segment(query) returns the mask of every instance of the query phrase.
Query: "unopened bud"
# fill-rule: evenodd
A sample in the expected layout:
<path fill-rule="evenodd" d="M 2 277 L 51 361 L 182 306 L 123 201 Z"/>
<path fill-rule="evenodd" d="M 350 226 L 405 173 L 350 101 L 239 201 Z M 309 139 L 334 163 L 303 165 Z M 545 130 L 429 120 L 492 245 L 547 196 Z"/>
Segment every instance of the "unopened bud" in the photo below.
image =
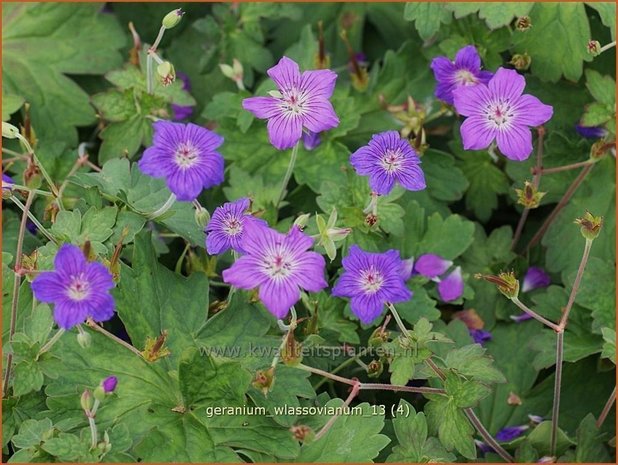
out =
<path fill-rule="evenodd" d="M 378 360 L 372 360 L 367 366 L 367 371 L 368 377 L 373 378 L 378 378 L 382 373 L 384 368 L 382 363 Z"/>
<path fill-rule="evenodd" d="M 293 224 L 302 230 L 306 227 L 311 216 L 311 214 L 307 213 L 308 214 L 303 214 L 297 217 Z"/>
<path fill-rule="evenodd" d="M 164 61 L 158 65 L 157 70 L 158 76 L 159 74 L 160 81 L 163 86 L 169 86 L 175 81 L 176 75 L 174 66 L 168 61 Z"/>
<path fill-rule="evenodd" d="M 271 367 L 266 370 L 258 370 L 255 375 L 251 386 L 261 390 L 265 397 L 272 388 L 274 384 L 275 378 L 275 367 Z"/>
<path fill-rule="evenodd" d="M 514 299 L 518 297 L 519 291 L 519 282 L 516 278 L 514 272 L 503 272 L 496 275 L 488 275 L 476 274 L 475 279 L 482 279 L 491 283 L 495 284 L 499 291 L 509 299 Z"/>
<path fill-rule="evenodd" d="M 93 400 L 91 392 L 87 389 L 82 393 L 80 400 L 81 407 L 84 411 L 85 412 L 90 412 L 93 406 Z"/>
<path fill-rule="evenodd" d="M 513 55 L 511 60 L 509 63 L 513 65 L 516 69 L 522 71 L 526 70 L 530 67 L 531 61 L 531 57 L 526 53 L 521 54 L 517 54 Z"/>
<path fill-rule="evenodd" d="M 603 217 L 599 216 L 594 216 L 587 210 L 583 217 L 575 219 L 576 224 L 580 225 L 580 230 L 583 236 L 588 240 L 594 240 L 599 234 L 601 230 L 603 223 Z"/>
<path fill-rule="evenodd" d="M 162 21 L 162 25 L 165 29 L 169 29 L 173 28 L 179 24 L 181 20 L 184 13 L 181 9 L 175 9 L 167 14 Z"/>
<path fill-rule="evenodd" d="M 532 26 L 532 23 L 530 17 L 526 16 L 522 16 L 517 19 L 515 25 L 516 29 L 521 32 L 529 30 Z"/>
<path fill-rule="evenodd" d="M 587 50 L 588 54 L 589 54 L 596 57 L 597 56 L 601 53 L 601 45 L 599 41 L 593 40 L 589 40 L 588 44 L 587 45 Z"/>
<path fill-rule="evenodd" d="M 20 133 L 19 132 L 18 128 L 11 124 L 6 122 L 2 122 L 2 137 L 10 139 L 14 139 L 17 138 Z"/>
<path fill-rule="evenodd" d="M 106 394 L 104 388 L 100 385 L 94 389 L 93 394 L 94 398 L 100 402 L 104 401 L 106 396 Z"/>
<path fill-rule="evenodd" d="M 285 364 L 291 366 L 295 366 L 299 365 L 302 361 L 302 346 L 294 337 L 293 332 L 289 332 L 287 338 L 286 343 L 283 347 L 280 355 L 281 361 Z"/>
<path fill-rule="evenodd" d="M 91 335 L 84 331 L 81 332 L 78 332 L 77 337 L 77 341 L 80 346 L 81 347 L 85 349 L 91 346 Z"/>
<path fill-rule="evenodd" d="M 368 340 L 368 345 L 371 347 L 379 347 L 388 341 L 389 336 L 389 332 L 380 327 L 378 327 L 371 335 Z"/>
<path fill-rule="evenodd" d="M 378 221 L 378 216 L 372 213 L 369 213 L 365 218 L 365 222 L 369 227 L 373 227 Z"/>
<path fill-rule="evenodd" d="M 200 206 L 199 208 L 196 208 L 195 213 L 195 220 L 198 226 L 199 226 L 203 229 L 205 229 L 209 222 L 211 217 L 210 214 L 207 209 L 204 208 Z"/>
<path fill-rule="evenodd" d="M 116 376 L 109 376 L 102 381 L 101 385 L 106 393 L 108 394 L 113 392 L 116 388 L 118 381 L 118 380 Z"/>
<path fill-rule="evenodd" d="M 289 430 L 293 435 L 295 439 L 304 443 L 310 442 L 314 439 L 315 435 L 314 431 L 308 426 L 304 425 L 294 425 Z"/>
<path fill-rule="evenodd" d="M 518 203 L 529 209 L 533 209 L 538 207 L 542 198 L 545 196 L 546 192 L 539 192 L 537 188 L 531 182 L 525 181 L 523 189 L 515 189 L 518 197 Z"/>

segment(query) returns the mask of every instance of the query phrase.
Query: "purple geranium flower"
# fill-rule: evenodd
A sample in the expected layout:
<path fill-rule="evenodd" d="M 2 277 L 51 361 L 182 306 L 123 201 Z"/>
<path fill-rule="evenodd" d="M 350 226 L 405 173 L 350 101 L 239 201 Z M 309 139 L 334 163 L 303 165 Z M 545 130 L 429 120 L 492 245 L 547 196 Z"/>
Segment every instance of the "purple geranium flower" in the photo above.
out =
<path fill-rule="evenodd" d="M 517 323 L 521 323 L 521 322 L 529 320 L 533 318 L 532 316 L 526 313 L 523 313 L 519 315 L 511 315 L 510 318 Z"/>
<path fill-rule="evenodd" d="M 116 376 L 109 376 L 102 381 L 101 386 L 102 386 L 105 393 L 112 393 L 116 388 L 118 381 L 118 380 Z"/>
<path fill-rule="evenodd" d="M 529 425 L 522 425 L 516 426 L 506 427 L 502 429 L 496 434 L 495 438 L 499 441 L 504 442 L 508 442 L 513 440 L 522 435 L 525 431 L 529 429 Z"/>
<path fill-rule="evenodd" d="M 521 292 L 527 292 L 535 289 L 540 288 L 548 287 L 551 283 L 551 278 L 542 268 L 533 266 L 528 269 L 524 277 L 521 289 Z"/>
<path fill-rule="evenodd" d="M 248 222 L 256 222 L 266 225 L 265 221 L 246 213 L 250 205 L 250 200 L 247 198 L 242 198 L 233 202 L 223 204 L 222 206 L 216 208 L 206 229 L 207 234 L 206 245 L 206 249 L 210 255 L 216 255 L 224 252 L 230 249 L 240 253 L 245 253 L 241 246 L 241 241 L 245 227 Z"/>
<path fill-rule="evenodd" d="M 35 297 L 40 301 L 48 303 L 54 303 L 54 319 L 61 328 L 69 329 L 76 325 L 84 322 L 90 317 L 97 321 L 105 321 L 111 319 L 114 313 L 114 300 L 108 291 L 115 286 L 111 274 L 104 265 L 96 262 L 88 262 L 81 251 L 76 245 L 64 244 L 59 250 L 54 261 L 54 271 L 46 271 L 39 274 L 32 283 L 32 289 Z"/>
<path fill-rule="evenodd" d="M 173 114 L 173 120 L 178 121 L 183 120 L 188 118 L 192 115 L 193 111 L 193 106 L 187 105 L 182 105 L 172 104 L 171 106 Z M 187 75 L 181 72 L 177 72 L 176 75 L 182 82 L 182 89 L 188 92 L 192 91 L 191 90 L 191 86 L 189 78 Z"/>
<path fill-rule="evenodd" d="M 342 261 L 345 270 L 333 288 L 332 295 L 342 297 L 350 297 L 352 311 L 363 323 L 368 324 L 374 321 L 381 313 L 386 303 L 393 303 L 406 301 L 411 298 L 412 294 L 405 284 L 402 274 L 403 265 L 398 251 L 390 250 L 384 253 L 370 253 L 364 251 L 354 244 L 350 249 L 349 253 Z"/>
<path fill-rule="evenodd" d="M 401 138 L 397 131 L 388 131 L 373 135 L 369 144 L 355 151 L 350 158 L 350 162 L 360 176 L 369 176 L 369 184 L 372 190 L 378 194 L 385 195 L 389 193 L 397 182 L 408 190 L 415 191 L 425 189 L 426 185 L 423 171 L 420 167 L 421 162 L 416 152 L 410 145 L 407 139 Z"/>
<path fill-rule="evenodd" d="M 422 254 L 416 261 L 414 265 L 414 272 L 422 275 L 430 279 L 436 278 L 446 272 L 453 262 L 434 254 Z"/>
<path fill-rule="evenodd" d="M 460 129 L 465 151 L 486 149 L 495 139 L 501 152 L 511 160 L 522 161 L 528 158 L 532 151 L 532 137 L 529 127 L 539 126 L 548 121 L 553 113 L 553 108 L 540 102 L 536 97 L 522 93 L 525 86 L 525 78 L 513 70 L 500 68 L 486 86 L 482 83 L 475 86 L 464 86 L 456 88 L 453 93 L 455 109 L 462 115 L 467 116 Z"/>
<path fill-rule="evenodd" d="M 300 298 L 300 288 L 316 293 L 327 286 L 324 276 L 325 259 L 317 253 L 308 250 L 314 241 L 294 226 L 287 235 L 282 234 L 258 223 L 248 221 L 245 225 L 241 246 L 246 254 L 238 259 L 229 269 L 223 271 L 224 281 L 238 288 L 247 289 L 259 288 L 259 295 L 266 308 L 279 319 L 285 317 L 290 309 Z"/>
<path fill-rule="evenodd" d="M 153 145 L 145 150 L 143 155 L 139 162 L 139 168 L 146 174 L 154 177 L 165 178 L 167 185 L 171 192 L 175 194 L 178 200 L 185 201 L 195 200 L 202 190 L 222 183 L 224 179 L 224 159 L 216 150 L 223 142 L 223 138 L 215 133 L 195 124 L 174 123 L 161 120 L 153 124 L 154 130 Z"/>
<path fill-rule="evenodd" d="M 596 127 L 584 126 L 576 123 L 575 128 L 578 134 L 585 138 L 601 138 L 607 135 L 607 130 L 601 127 Z"/>
<path fill-rule="evenodd" d="M 490 341 L 492 339 L 492 335 L 490 332 L 480 329 L 469 329 L 469 333 L 475 343 L 482 345 L 486 342 Z"/>
<path fill-rule="evenodd" d="M 243 108 L 253 113 L 257 118 L 269 120 L 267 125 L 270 142 L 273 146 L 280 150 L 291 148 L 301 139 L 303 128 L 315 133 L 334 128 L 340 123 L 329 100 L 334 90 L 337 74 L 330 70 L 316 70 L 306 71 L 301 74 L 298 64 L 287 57 L 282 57 L 278 64 L 268 70 L 268 74 L 277 86 L 278 91 L 271 92 L 269 97 L 252 97 L 243 100 Z"/>
<path fill-rule="evenodd" d="M 481 71 L 481 60 L 476 48 L 472 45 L 468 45 L 458 51 L 453 62 L 444 56 L 440 56 L 433 59 L 431 65 L 435 77 L 438 82 L 435 92 L 435 96 L 439 99 L 449 104 L 453 104 L 453 90 L 462 86 L 473 86 L 479 83 L 486 84 L 491 78 L 493 74 L 487 71 Z"/>
<path fill-rule="evenodd" d="M 306 150 L 310 151 L 319 146 L 321 142 L 321 138 L 319 133 L 315 133 L 311 131 L 303 132 L 302 138 L 304 146 Z"/>
<path fill-rule="evenodd" d="M 462 275 L 461 267 L 456 267 L 453 271 L 444 277 L 440 278 L 437 285 L 438 292 L 442 301 L 449 302 L 457 300 L 463 295 L 464 287 L 464 283 Z"/>
<path fill-rule="evenodd" d="M 2 176 L 2 187 L 7 189 L 11 187 L 9 186 L 15 183 L 14 182 L 13 179 L 9 176 L 3 173 Z"/>
<path fill-rule="evenodd" d="M 404 281 L 405 281 L 409 280 L 414 273 L 414 268 L 415 260 L 413 257 L 408 259 L 402 260 L 402 266 L 400 272 L 401 275 Z"/>

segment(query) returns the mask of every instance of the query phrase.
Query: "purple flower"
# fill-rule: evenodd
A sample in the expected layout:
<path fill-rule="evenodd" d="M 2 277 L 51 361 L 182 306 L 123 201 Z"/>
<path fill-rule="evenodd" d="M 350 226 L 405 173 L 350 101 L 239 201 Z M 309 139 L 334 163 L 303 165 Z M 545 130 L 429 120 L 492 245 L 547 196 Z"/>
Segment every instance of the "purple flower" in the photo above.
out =
<path fill-rule="evenodd" d="M 482 345 L 486 342 L 492 340 L 492 336 L 490 332 L 480 329 L 469 329 L 469 333 L 475 343 L 478 344 Z"/>
<path fill-rule="evenodd" d="M 456 267 L 453 271 L 438 281 L 437 288 L 439 294 L 442 301 L 447 302 L 455 301 L 463 295 L 464 287 L 464 283 L 462 275 L 461 267 Z"/>
<path fill-rule="evenodd" d="M 430 279 L 436 278 L 446 272 L 453 263 L 452 261 L 444 259 L 438 255 L 432 254 L 422 254 L 416 261 L 414 265 L 414 271 Z"/>
<path fill-rule="evenodd" d="M 341 297 L 349 297 L 352 311 L 365 325 L 374 321 L 381 313 L 386 303 L 404 302 L 411 298 L 412 294 L 406 286 L 401 273 L 402 263 L 398 250 L 390 250 L 384 253 L 370 253 L 364 251 L 354 244 L 350 249 L 348 254 L 342 261 L 345 270 L 333 288 L 331 295 Z"/>
<path fill-rule="evenodd" d="M 519 315 L 511 315 L 510 318 L 517 323 L 520 323 L 524 321 L 529 320 L 533 318 L 532 316 L 526 313 L 523 313 Z"/>
<path fill-rule="evenodd" d="M 401 275 L 404 281 L 406 281 L 411 278 L 411 277 L 414 273 L 414 268 L 415 260 L 413 257 L 408 259 L 402 260 Z"/>
<path fill-rule="evenodd" d="M 209 223 L 206 228 L 207 235 L 206 244 L 206 249 L 210 255 L 216 255 L 232 249 L 240 253 L 245 253 L 241 246 L 241 241 L 245 227 L 248 222 L 256 222 L 266 225 L 266 222 L 247 213 L 251 201 L 247 198 L 242 198 L 233 202 L 223 204 L 222 206 L 216 208 Z"/>
<path fill-rule="evenodd" d="M 76 325 L 84 322 L 90 317 L 97 321 L 105 321 L 111 319 L 114 314 L 114 301 L 109 291 L 114 285 L 112 276 L 105 266 L 96 262 L 87 262 L 82 252 L 76 245 L 64 244 L 58 251 L 54 261 L 54 271 L 41 272 L 32 283 L 32 289 L 35 297 L 40 301 L 48 303 L 54 303 L 54 319 L 61 328 L 69 329 Z"/>
<path fill-rule="evenodd" d="M 154 177 L 165 178 L 168 188 L 181 201 L 190 201 L 195 200 L 202 190 L 222 183 L 224 179 L 224 159 L 216 150 L 223 142 L 223 138 L 215 133 L 195 124 L 174 123 L 161 120 L 153 124 L 154 130 L 153 145 L 145 150 L 143 155 L 139 162 L 139 168 L 146 174 Z"/>
<path fill-rule="evenodd" d="M 487 84 L 493 75 L 490 71 L 481 71 L 481 60 L 476 48 L 471 44 L 460 49 L 457 53 L 453 62 L 444 56 L 440 56 L 433 59 L 431 65 L 435 77 L 438 82 L 435 92 L 435 96 L 439 99 L 449 104 L 453 104 L 453 90 L 462 86 L 473 86 L 479 83 Z"/>
<path fill-rule="evenodd" d="M 467 116 L 460 129 L 464 150 L 481 150 L 487 148 L 495 139 L 501 152 L 511 160 L 522 161 L 528 158 L 532 151 L 532 137 L 529 128 L 541 125 L 549 120 L 553 113 L 553 108 L 540 102 L 538 98 L 527 94 L 522 95 L 526 80 L 514 70 L 499 68 L 487 85 L 481 83 L 475 86 L 462 86 L 454 90 L 454 105 L 459 114 Z"/>
<path fill-rule="evenodd" d="M 102 386 L 105 393 L 112 393 L 116 388 L 118 381 L 118 380 L 116 376 L 109 376 L 102 381 L 101 386 Z"/>
<path fill-rule="evenodd" d="M 320 145 L 321 139 L 319 133 L 315 133 L 310 131 L 304 131 L 302 135 L 303 144 L 306 150 L 310 151 Z"/>
<path fill-rule="evenodd" d="M 516 426 L 506 427 L 502 429 L 496 434 L 495 438 L 499 441 L 504 442 L 508 442 L 513 440 L 522 435 L 530 427 L 527 425 Z"/>
<path fill-rule="evenodd" d="M 425 189 L 426 185 L 423 171 L 420 167 L 421 162 L 417 154 L 406 139 L 400 137 L 398 131 L 388 131 L 373 135 L 369 144 L 355 151 L 350 158 L 350 162 L 360 176 L 369 176 L 369 184 L 372 190 L 378 194 L 385 195 L 389 193 L 397 182 L 408 190 L 415 191 Z"/>
<path fill-rule="evenodd" d="M 551 283 L 551 278 L 542 268 L 538 267 L 529 267 L 525 275 L 522 283 L 521 292 L 527 292 L 535 289 L 540 288 L 548 287 Z"/>
<path fill-rule="evenodd" d="M 14 184 L 14 183 L 13 179 L 9 176 L 3 173 L 2 176 L 2 185 L 3 189 L 9 189 L 10 187 L 10 185 Z"/>
<path fill-rule="evenodd" d="M 189 106 L 173 104 L 171 106 L 173 114 L 173 120 L 178 121 L 183 120 L 188 118 L 192 115 L 193 111 L 193 106 Z M 192 91 L 191 90 L 191 86 L 189 78 L 186 74 L 181 72 L 177 72 L 176 75 L 182 82 L 182 89 L 188 92 Z"/>
<path fill-rule="evenodd" d="M 278 91 L 271 92 L 269 97 L 253 97 L 243 100 L 243 108 L 253 113 L 257 118 L 268 119 L 267 127 L 270 141 L 273 146 L 280 150 L 291 148 L 301 139 L 303 127 L 312 132 L 318 133 L 338 126 L 339 120 L 329 100 L 334 90 L 337 74 L 330 70 L 316 70 L 306 71 L 301 74 L 298 64 L 287 57 L 282 57 L 278 64 L 268 70 L 268 74 L 277 86 Z"/>
<path fill-rule="evenodd" d="M 482 454 L 485 454 L 490 452 L 494 452 L 493 448 L 484 442 L 475 439 L 474 441 L 476 446 Z"/>
<path fill-rule="evenodd" d="M 314 241 L 294 226 L 287 235 L 282 234 L 256 222 L 247 222 L 245 226 L 241 246 L 246 254 L 238 259 L 229 269 L 223 271 L 224 281 L 238 288 L 247 289 L 259 288 L 259 295 L 266 308 L 279 319 L 285 317 L 290 309 L 300 298 L 300 289 L 317 292 L 326 287 L 327 283 L 324 278 L 325 259 L 317 253 L 308 250 Z"/>
<path fill-rule="evenodd" d="M 601 138 L 607 135 L 607 130 L 601 127 L 593 127 L 583 126 L 579 124 L 575 124 L 575 128 L 578 134 L 585 138 Z"/>

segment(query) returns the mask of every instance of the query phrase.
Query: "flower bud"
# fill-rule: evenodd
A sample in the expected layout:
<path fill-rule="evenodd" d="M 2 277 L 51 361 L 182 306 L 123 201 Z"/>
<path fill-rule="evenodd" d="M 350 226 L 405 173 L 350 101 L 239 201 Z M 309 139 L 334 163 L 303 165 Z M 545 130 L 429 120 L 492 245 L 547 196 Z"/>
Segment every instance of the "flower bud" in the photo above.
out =
<path fill-rule="evenodd" d="M 87 388 L 82 394 L 80 400 L 81 407 L 87 414 L 92 409 L 93 405 L 93 399 L 91 393 Z"/>
<path fill-rule="evenodd" d="M 308 214 L 303 214 L 297 217 L 292 225 L 296 226 L 302 230 L 306 227 L 311 216 L 311 214 L 307 213 Z"/>
<path fill-rule="evenodd" d="M 230 79 L 234 79 L 234 71 L 232 67 L 230 65 L 222 63 L 223 64 L 219 64 L 222 74 L 226 77 Z"/>
<path fill-rule="evenodd" d="M 515 26 L 517 30 L 523 32 L 528 30 L 532 27 L 532 23 L 530 17 L 526 16 L 521 16 L 523 17 L 519 17 L 516 21 Z"/>
<path fill-rule="evenodd" d="M 80 346 L 81 347 L 85 349 L 91 346 L 91 335 L 84 331 L 77 333 L 77 341 Z"/>
<path fill-rule="evenodd" d="M 599 234 L 601 230 L 603 223 L 603 217 L 599 216 L 595 217 L 588 211 L 587 210 L 583 217 L 575 219 L 576 224 L 580 225 L 580 229 L 582 234 L 586 239 L 591 241 L 595 239 Z"/>
<path fill-rule="evenodd" d="M 314 431 L 308 426 L 304 425 L 297 425 L 290 427 L 289 431 L 292 433 L 295 439 L 304 443 L 310 442 L 314 439 L 315 435 Z"/>
<path fill-rule="evenodd" d="M 502 272 L 497 275 L 488 275 L 476 274 L 475 279 L 483 279 L 491 283 L 495 284 L 499 291 L 509 299 L 514 299 L 518 297 L 519 291 L 519 282 L 516 278 L 513 272 Z"/>
<path fill-rule="evenodd" d="M 113 392 L 116 388 L 118 381 L 118 380 L 116 376 L 109 376 L 102 381 L 101 385 L 106 393 L 108 394 Z"/>
<path fill-rule="evenodd" d="M 589 41 L 587 45 L 587 53 L 595 57 L 598 56 L 601 52 L 601 45 L 599 41 L 593 40 L 589 40 Z"/>
<path fill-rule="evenodd" d="M 199 208 L 196 208 L 195 213 L 195 220 L 198 226 L 199 226 L 203 229 L 205 229 L 209 222 L 211 217 L 210 214 L 207 209 L 204 208 L 200 206 Z"/>
<path fill-rule="evenodd" d="M 368 377 L 373 378 L 378 378 L 382 373 L 384 368 L 382 363 L 378 360 L 372 360 L 367 366 L 367 371 Z"/>
<path fill-rule="evenodd" d="M 160 81 L 163 86 L 169 86 L 175 81 L 176 75 L 174 66 L 168 61 L 164 61 L 158 65 L 157 70 L 158 76 L 159 74 Z"/>
<path fill-rule="evenodd" d="M 18 128 L 11 124 L 6 122 L 2 122 L 2 137 L 10 139 L 14 139 L 18 137 L 19 133 L 19 132 Z"/>
<path fill-rule="evenodd" d="M 173 28 L 179 24 L 181 20 L 184 13 L 181 9 L 175 9 L 170 12 L 164 17 L 162 21 L 162 25 L 165 29 L 169 29 Z"/>
<path fill-rule="evenodd" d="M 255 375 L 252 384 L 256 389 L 260 389 L 265 397 L 272 388 L 274 384 L 275 378 L 275 367 L 271 367 L 266 370 L 258 370 Z"/>
<path fill-rule="evenodd" d="M 94 398 L 100 402 L 104 401 L 106 396 L 106 394 L 104 388 L 100 385 L 94 389 L 93 394 Z"/>
<path fill-rule="evenodd" d="M 509 63 L 513 65 L 517 70 L 523 71 L 527 70 L 530 66 L 531 62 L 531 57 L 526 53 L 522 54 L 517 54 L 513 55 Z"/>
<path fill-rule="evenodd" d="M 518 203 L 529 209 L 533 209 L 538 207 L 541 199 L 545 196 L 546 192 L 539 192 L 537 188 L 531 182 L 525 181 L 523 189 L 515 189 L 518 197 Z"/>
<path fill-rule="evenodd" d="M 368 343 L 369 347 L 379 347 L 388 341 L 389 336 L 389 332 L 385 330 L 381 327 L 380 327 L 375 330 L 369 338 Z"/>

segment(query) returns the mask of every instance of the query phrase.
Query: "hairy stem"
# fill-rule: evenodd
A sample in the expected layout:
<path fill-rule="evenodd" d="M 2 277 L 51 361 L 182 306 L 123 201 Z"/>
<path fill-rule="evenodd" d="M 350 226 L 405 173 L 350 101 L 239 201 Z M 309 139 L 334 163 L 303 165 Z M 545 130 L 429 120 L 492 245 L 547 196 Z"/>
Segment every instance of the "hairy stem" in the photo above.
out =
<path fill-rule="evenodd" d="M 511 300 L 523 311 L 530 316 L 540 322 L 549 327 L 555 331 L 559 331 L 559 325 L 556 324 L 550 321 L 538 314 L 534 311 L 521 302 L 517 297 L 513 297 Z"/>
<path fill-rule="evenodd" d="M 586 239 L 584 250 L 580 264 L 578 268 L 577 274 L 572 287 L 566 307 L 563 311 L 562 316 L 558 325 L 562 328 L 566 327 L 569 315 L 576 298 L 581 282 L 583 275 L 589 256 L 592 244 L 592 240 Z"/>
<path fill-rule="evenodd" d="M 145 215 L 151 220 L 155 220 L 167 212 L 174 204 L 176 200 L 176 197 L 174 193 L 170 193 L 170 195 L 164 204 L 153 212 Z"/>
<path fill-rule="evenodd" d="M 293 172 L 300 144 L 300 141 L 295 144 L 292 150 L 290 161 L 286 172 L 284 176 L 279 196 L 276 205 L 277 210 L 280 204 L 286 196 L 287 186 L 289 182 Z"/>
<path fill-rule="evenodd" d="M 10 318 L 9 333 L 8 343 L 11 344 L 16 330 L 17 311 L 19 300 L 19 289 L 21 282 L 21 272 L 23 245 L 24 238 L 28 216 L 27 213 L 31 208 L 35 195 L 31 190 L 28 195 L 22 216 L 18 233 L 15 261 L 15 268 Z M 8 395 L 13 357 L 12 350 L 7 355 L 7 362 L 3 387 L 3 395 Z"/>
<path fill-rule="evenodd" d="M 327 431 L 331 428 L 339 416 L 340 415 L 334 414 L 324 426 L 316 435 L 314 440 L 318 440 L 325 435 Z M 360 382 L 354 382 L 352 389 L 350 393 L 344 402 L 343 408 L 348 407 L 354 398 L 357 396 L 360 389 Z"/>
<path fill-rule="evenodd" d="M 11 196 L 10 199 L 21 211 L 26 213 L 28 218 L 32 221 L 40 232 L 49 240 L 57 244 L 60 242 L 53 236 L 51 234 L 38 220 L 32 213 L 28 208 L 28 211 L 23 203 L 18 199 L 14 196 Z"/>
<path fill-rule="evenodd" d="M 599 54 L 616 46 L 616 41 L 614 41 L 607 44 L 599 49 Z"/>
<path fill-rule="evenodd" d="M 357 355 L 346 360 L 336 367 L 329 372 L 334 375 L 346 367 L 360 360 L 360 358 L 366 354 L 367 350 L 368 349 L 362 348 Z M 325 383 L 327 382 L 327 378 L 323 378 L 314 386 L 314 390 L 316 390 Z"/>
<path fill-rule="evenodd" d="M 401 391 L 404 392 L 408 392 L 424 394 L 446 394 L 444 389 L 428 387 L 400 386 L 388 384 L 374 383 L 360 383 L 360 390 L 384 390 L 397 392 Z"/>
<path fill-rule="evenodd" d="M 52 338 L 49 339 L 40 349 L 37 355 L 37 359 L 43 354 L 50 350 L 52 346 L 56 343 L 65 332 L 65 328 L 59 328 Z"/>
<path fill-rule="evenodd" d="M 296 365 L 297 368 L 307 371 L 311 373 L 316 374 L 335 381 L 350 385 L 354 385 L 356 382 L 350 379 L 333 374 L 329 372 L 302 364 Z"/>
<path fill-rule="evenodd" d="M 29 142 L 25 137 L 18 133 L 16 136 L 26 148 L 27 152 L 31 155 L 35 163 L 41 172 L 42 176 L 46 181 L 49 186 L 52 193 L 56 196 L 59 194 L 56 187 L 50 176 L 43 165 L 38 158 L 32 147 Z"/>
<path fill-rule="evenodd" d="M 580 162 L 556 167 L 548 168 L 541 168 L 540 172 L 543 174 L 550 174 L 567 171 L 579 168 L 582 168 L 595 163 L 595 161 L 591 160 L 587 160 Z"/>
<path fill-rule="evenodd" d="M 616 398 L 616 388 L 615 386 L 603 409 L 596 423 L 596 428 L 601 428 L 611 409 L 615 402 Z"/>
<path fill-rule="evenodd" d="M 556 345 L 556 363 L 555 374 L 554 395 L 552 411 L 550 447 L 550 455 L 555 457 L 556 451 L 558 430 L 561 390 L 561 386 L 564 345 L 564 330 L 562 329 L 555 334 L 557 334 Z"/>
<path fill-rule="evenodd" d="M 87 325 L 94 330 L 102 334 L 110 339 L 115 342 L 121 345 L 140 357 L 143 357 L 141 352 L 136 348 L 130 344 L 111 333 L 106 330 L 100 326 L 90 317 L 86 322 Z"/>
<path fill-rule="evenodd" d="M 542 238 L 559 213 L 566 205 L 584 180 L 594 165 L 586 165 L 581 171 L 577 177 L 569 187 L 559 202 L 537 232 L 530 241 L 526 248 L 526 253 L 530 251 Z"/>
<path fill-rule="evenodd" d="M 399 328 L 404 335 L 406 337 L 410 340 L 411 336 L 408 330 L 399 315 L 396 309 L 392 303 L 387 303 L 387 305 L 393 316 Z"/>

